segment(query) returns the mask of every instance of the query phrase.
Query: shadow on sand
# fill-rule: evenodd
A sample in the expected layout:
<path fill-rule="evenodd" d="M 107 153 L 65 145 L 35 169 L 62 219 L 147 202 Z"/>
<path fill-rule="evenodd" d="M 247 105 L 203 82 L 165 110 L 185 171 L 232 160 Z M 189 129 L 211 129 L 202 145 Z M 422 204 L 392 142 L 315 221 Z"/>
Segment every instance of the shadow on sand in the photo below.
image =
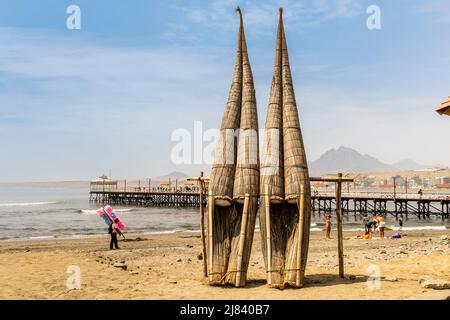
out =
<path fill-rule="evenodd" d="M 341 278 L 336 274 L 318 274 L 314 275 L 308 275 L 306 276 L 304 288 L 315 287 L 324 287 L 337 285 L 348 284 L 353 284 L 358 283 L 367 282 L 368 278 L 366 275 L 358 275 L 346 276 L 345 278 Z M 250 289 L 259 287 L 263 286 L 267 286 L 266 279 L 250 279 L 242 289 Z M 282 289 L 289 289 L 298 290 L 300 289 L 288 286 Z"/>

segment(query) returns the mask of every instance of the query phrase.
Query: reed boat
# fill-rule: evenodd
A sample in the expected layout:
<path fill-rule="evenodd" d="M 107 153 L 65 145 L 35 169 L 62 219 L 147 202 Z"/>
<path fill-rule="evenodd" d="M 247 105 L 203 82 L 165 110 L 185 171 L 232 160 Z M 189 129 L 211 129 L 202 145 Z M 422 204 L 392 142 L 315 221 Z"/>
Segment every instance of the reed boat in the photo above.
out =
<path fill-rule="evenodd" d="M 262 239 L 262 247 L 269 286 L 280 288 L 287 286 L 302 287 L 304 283 L 304 274 L 307 261 L 311 214 L 310 187 L 307 163 L 296 102 L 283 23 L 283 10 L 280 8 L 276 45 L 274 69 L 265 126 L 265 135 L 262 149 L 263 157 L 261 164 L 259 213 L 260 228 Z"/>
<path fill-rule="evenodd" d="M 208 192 L 208 268 L 209 285 L 233 285 L 238 287 L 246 285 L 247 272 L 252 244 L 259 197 L 259 155 L 257 110 L 253 78 L 247 50 L 242 13 L 238 6 L 236 10 L 239 14 L 240 19 L 235 68 L 229 95 L 221 125 L 220 134 L 210 177 Z"/>

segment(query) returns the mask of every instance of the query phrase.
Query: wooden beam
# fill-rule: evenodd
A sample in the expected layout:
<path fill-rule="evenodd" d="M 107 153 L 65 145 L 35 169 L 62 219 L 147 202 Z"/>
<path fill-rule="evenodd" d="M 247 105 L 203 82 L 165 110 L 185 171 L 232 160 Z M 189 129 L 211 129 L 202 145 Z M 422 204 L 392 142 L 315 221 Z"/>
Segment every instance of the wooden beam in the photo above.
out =
<path fill-rule="evenodd" d="M 209 253 L 210 253 L 209 260 L 209 280 L 213 282 L 213 274 L 212 276 L 213 270 L 213 226 L 214 204 L 214 198 L 212 194 L 212 189 L 210 188 L 208 192 L 208 231 Z"/>
<path fill-rule="evenodd" d="M 266 236 L 267 258 L 267 270 L 268 274 L 267 279 L 268 285 L 271 285 L 272 281 L 271 272 L 272 274 L 272 258 L 271 237 L 271 231 L 270 210 L 270 203 L 269 186 L 267 183 L 265 186 L 265 212 Z"/>
<path fill-rule="evenodd" d="M 338 247 L 339 269 L 339 276 L 340 278 L 344 278 L 344 268 L 343 245 L 343 238 L 342 205 L 341 199 L 342 187 L 342 182 L 340 178 L 342 177 L 342 176 L 341 172 L 338 176 L 339 178 L 336 185 L 336 214 L 337 218 L 338 236 Z"/>
<path fill-rule="evenodd" d="M 198 185 L 199 183 L 200 200 L 199 198 L 200 204 L 200 219 L 201 237 L 203 253 L 203 267 L 204 277 L 208 276 L 207 266 L 207 262 L 206 243 L 205 236 L 204 215 L 204 182 L 199 180 Z"/>
<path fill-rule="evenodd" d="M 303 277 L 301 271 L 301 258 L 302 254 L 303 232 L 304 213 L 305 203 L 304 184 L 303 182 L 300 186 L 300 195 L 298 201 L 299 216 L 298 227 L 298 237 L 297 241 L 298 247 L 296 265 L 296 286 L 299 287 L 303 285 Z"/>
<path fill-rule="evenodd" d="M 242 286 L 241 285 L 241 280 L 243 272 L 242 269 L 243 265 L 242 264 L 243 260 L 244 248 L 245 248 L 246 236 L 247 223 L 248 209 L 250 200 L 250 196 L 249 194 L 245 194 L 244 204 L 243 209 L 240 234 L 238 251 L 237 262 L 237 266 L 236 270 L 237 270 L 235 286 L 238 287 Z"/>
<path fill-rule="evenodd" d="M 310 181 L 313 182 L 339 182 L 337 181 L 346 182 L 354 182 L 354 179 L 350 178 L 343 178 L 341 173 L 339 177 L 339 174 L 338 177 L 310 177 Z"/>

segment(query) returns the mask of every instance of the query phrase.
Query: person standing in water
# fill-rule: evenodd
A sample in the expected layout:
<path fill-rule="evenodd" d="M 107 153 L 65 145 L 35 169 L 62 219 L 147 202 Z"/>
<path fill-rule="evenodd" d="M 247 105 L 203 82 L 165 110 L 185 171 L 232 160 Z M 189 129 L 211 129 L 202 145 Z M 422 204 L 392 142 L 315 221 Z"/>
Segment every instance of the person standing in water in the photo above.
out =
<path fill-rule="evenodd" d="M 383 215 L 379 214 L 378 217 L 378 226 L 380 237 L 381 238 L 383 239 L 385 234 L 384 232 L 385 230 L 385 219 Z"/>
<path fill-rule="evenodd" d="M 115 219 L 109 228 L 109 232 L 111 236 L 110 246 L 110 250 L 112 250 L 114 245 L 115 249 L 121 249 L 118 247 L 118 243 L 117 236 L 120 232 L 117 222 L 118 222 L 118 219 Z"/>
<path fill-rule="evenodd" d="M 326 226 L 326 239 L 331 239 L 331 215 L 327 215 L 326 218 L 326 222 L 325 220 Z"/>

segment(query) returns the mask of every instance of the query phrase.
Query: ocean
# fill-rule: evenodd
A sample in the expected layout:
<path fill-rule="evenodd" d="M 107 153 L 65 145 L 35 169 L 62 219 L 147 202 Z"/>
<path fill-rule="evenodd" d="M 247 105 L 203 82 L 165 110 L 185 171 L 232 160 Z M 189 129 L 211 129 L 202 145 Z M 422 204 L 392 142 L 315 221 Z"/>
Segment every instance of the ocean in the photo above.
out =
<path fill-rule="evenodd" d="M 89 186 L 63 186 L 59 184 L 51 185 L 0 184 L 0 241 L 65 238 L 79 238 L 94 237 L 107 234 L 107 227 L 94 211 L 102 205 L 89 202 Z M 170 208 L 113 206 L 116 211 L 126 225 L 128 233 L 139 234 L 149 234 L 172 233 L 180 231 L 194 232 L 199 230 L 199 208 Z M 442 222 L 439 217 L 428 220 L 418 220 L 412 217 L 405 221 L 403 230 L 441 230 L 450 229 L 450 221 Z M 344 217 L 344 230 L 353 231 L 363 231 L 364 227 L 359 216 L 355 219 L 352 215 Z M 311 231 L 323 231 L 325 224 L 323 215 L 314 214 L 312 218 Z M 386 226 L 392 229 L 398 229 L 396 221 L 391 217 L 387 217 Z M 259 222 L 255 225 L 259 228 Z M 333 225 L 337 225 L 334 220 Z"/>

